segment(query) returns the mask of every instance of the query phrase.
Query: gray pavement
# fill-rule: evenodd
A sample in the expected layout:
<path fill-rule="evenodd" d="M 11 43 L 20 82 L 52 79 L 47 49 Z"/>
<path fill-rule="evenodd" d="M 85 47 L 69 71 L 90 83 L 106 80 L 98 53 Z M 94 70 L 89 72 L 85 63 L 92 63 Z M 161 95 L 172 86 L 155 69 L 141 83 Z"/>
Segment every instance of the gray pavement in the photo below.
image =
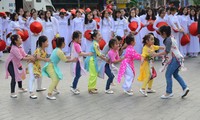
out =
<path fill-rule="evenodd" d="M 185 72 L 180 73 L 188 85 L 190 89 L 189 95 L 185 99 L 181 99 L 180 95 L 182 92 L 181 88 L 175 79 L 173 82 L 174 97 L 166 100 L 160 99 L 160 97 L 165 91 L 165 86 L 166 88 L 164 73 L 159 73 L 157 78 L 154 81 L 153 87 L 157 92 L 154 94 L 148 94 L 148 97 L 144 97 L 138 92 L 140 87 L 141 87 L 141 83 L 137 81 L 137 77 L 139 72 L 139 61 L 135 62 L 136 76 L 134 83 L 132 87 L 134 91 L 134 96 L 129 96 L 123 93 L 121 86 L 122 84 L 118 84 L 115 79 L 116 86 L 112 87 L 115 93 L 112 95 L 105 94 L 104 92 L 106 81 L 106 79 L 102 79 L 98 78 L 97 87 L 99 91 L 99 94 L 93 95 L 88 94 L 87 89 L 88 75 L 81 77 L 78 86 L 81 91 L 81 95 L 73 95 L 70 91 L 70 86 L 72 81 L 72 77 L 69 71 L 69 64 L 61 62 L 59 65 L 64 75 L 64 79 L 60 82 L 58 88 L 61 94 L 57 95 L 57 100 L 51 101 L 46 99 L 46 91 L 37 94 L 39 99 L 33 100 L 29 98 L 29 93 L 18 93 L 18 98 L 14 99 L 10 97 L 10 79 L 5 80 L 5 72 L 4 65 L 7 55 L 6 53 L 0 60 L 0 81 L 1 79 L 0 88 L 0 120 L 199 120 L 200 118 L 200 69 L 200 57 L 196 58 L 188 58 L 185 62 L 185 66 L 189 69 Z M 49 88 L 48 87 L 50 83 L 50 79 L 46 77 L 43 77 L 43 87 Z M 23 86 L 28 89 L 28 79 L 23 81 Z M 160 61 L 157 61 L 155 64 L 157 71 L 160 65 Z"/>

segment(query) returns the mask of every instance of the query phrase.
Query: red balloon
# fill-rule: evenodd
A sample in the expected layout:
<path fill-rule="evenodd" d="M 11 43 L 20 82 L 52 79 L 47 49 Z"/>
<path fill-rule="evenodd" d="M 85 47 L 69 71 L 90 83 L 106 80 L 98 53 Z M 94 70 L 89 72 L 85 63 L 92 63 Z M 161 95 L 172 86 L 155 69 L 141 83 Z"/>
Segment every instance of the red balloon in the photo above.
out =
<path fill-rule="evenodd" d="M 149 24 L 147 27 L 148 30 L 150 31 L 154 31 L 156 29 L 153 28 L 153 24 Z M 150 20 L 147 22 L 154 22 L 154 20 Z"/>
<path fill-rule="evenodd" d="M 190 36 L 188 34 L 184 34 L 181 39 L 181 45 L 184 46 L 190 42 Z"/>
<path fill-rule="evenodd" d="M 163 26 L 167 26 L 169 25 L 165 22 L 160 22 L 155 26 L 158 28 L 162 27 Z M 157 30 L 156 32 L 159 34 L 160 34 Z"/>
<path fill-rule="evenodd" d="M 132 21 L 131 24 L 130 22 L 128 26 L 131 31 L 135 31 L 137 29 L 138 25 L 139 24 L 135 21 Z"/>
<path fill-rule="evenodd" d="M 92 9 L 88 8 L 85 10 L 87 13 L 91 12 L 91 10 Z"/>
<path fill-rule="evenodd" d="M 22 40 L 25 41 L 28 39 L 29 35 L 27 30 L 22 30 L 24 31 L 19 30 L 21 31 L 17 31 L 17 34 L 21 36 Z"/>
<path fill-rule="evenodd" d="M 6 42 L 4 40 L 0 40 L 0 51 L 1 51 L 5 50 L 6 46 Z"/>
<path fill-rule="evenodd" d="M 29 35 L 28 31 L 27 30 L 23 30 L 24 34 L 24 38 L 21 40 L 26 41 L 28 39 Z"/>
<path fill-rule="evenodd" d="M 92 40 L 90 32 L 92 31 L 90 30 L 86 30 L 84 34 L 84 36 L 87 40 L 91 41 Z"/>
<path fill-rule="evenodd" d="M 37 34 L 41 32 L 43 28 L 41 23 L 36 21 L 35 21 L 31 23 L 30 28 L 31 32 L 36 33 L 37 33 Z"/>
<path fill-rule="evenodd" d="M 4 16 L 2 17 L 6 16 L 6 13 L 5 12 L 0 12 L 0 16 Z"/>
<path fill-rule="evenodd" d="M 24 37 L 24 32 L 20 30 L 21 31 L 17 31 L 17 33 L 20 37 L 21 35 L 22 40 Z"/>
<path fill-rule="evenodd" d="M 99 47 L 102 51 L 103 49 L 106 44 L 105 40 L 101 39 L 98 43 L 99 43 Z"/>
<path fill-rule="evenodd" d="M 198 23 L 197 22 L 193 22 L 189 27 L 189 31 L 191 35 L 196 36 L 198 35 Z"/>
<path fill-rule="evenodd" d="M 54 36 L 54 39 L 52 41 L 52 48 L 55 49 L 56 47 L 56 38 Z"/>

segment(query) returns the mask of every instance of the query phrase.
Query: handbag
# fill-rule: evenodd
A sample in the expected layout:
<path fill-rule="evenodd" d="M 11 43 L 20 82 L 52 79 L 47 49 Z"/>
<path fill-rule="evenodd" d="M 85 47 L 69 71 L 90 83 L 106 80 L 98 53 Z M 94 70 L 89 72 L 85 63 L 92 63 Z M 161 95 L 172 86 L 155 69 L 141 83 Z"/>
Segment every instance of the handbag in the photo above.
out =
<path fill-rule="evenodd" d="M 151 70 L 151 76 L 150 80 L 156 77 L 157 77 L 157 73 L 154 67 L 152 67 Z"/>

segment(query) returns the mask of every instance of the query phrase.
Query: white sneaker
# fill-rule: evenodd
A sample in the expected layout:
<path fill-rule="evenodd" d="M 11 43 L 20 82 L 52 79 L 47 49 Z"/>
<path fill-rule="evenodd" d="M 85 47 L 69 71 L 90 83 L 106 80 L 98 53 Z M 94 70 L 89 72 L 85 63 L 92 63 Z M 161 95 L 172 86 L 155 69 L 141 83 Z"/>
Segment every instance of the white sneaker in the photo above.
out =
<path fill-rule="evenodd" d="M 71 87 L 70 91 L 71 89 L 71 93 L 72 92 L 76 95 L 80 94 L 80 91 L 77 89 L 75 89 Z"/>
<path fill-rule="evenodd" d="M 27 92 L 28 90 L 24 88 L 19 88 L 18 92 L 19 91 L 21 93 Z"/>
<path fill-rule="evenodd" d="M 130 96 L 134 95 L 133 94 L 133 92 L 124 90 L 124 92 Z"/>
<path fill-rule="evenodd" d="M 17 98 L 17 94 L 13 93 L 11 93 L 10 97 L 13 98 Z"/>
<path fill-rule="evenodd" d="M 32 99 L 37 99 L 37 96 L 35 94 L 31 94 L 30 97 Z"/>
<path fill-rule="evenodd" d="M 114 94 L 114 91 L 109 89 L 104 91 L 106 92 L 104 93 L 109 94 Z"/>
<path fill-rule="evenodd" d="M 173 97 L 173 93 L 169 94 L 165 95 L 167 94 L 165 94 L 161 96 L 161 99 L 167 99 Z"/>
<path fill-rule="evenodd" d="M 55 89 L 52 91 L 56 94 L 60 94 L 60 92 L 56 89 Z"/>
<path fill-rule="evenodd" d="M 56 97 L 55 96 L 51 96 L 47 95 L 46 98 L 50 100 L 56 100 Z"/>
<path fill-rule="evenodd" d="M 156 90 L 150 89 L 149 90 L 148 88 L 147 93 L 156 93 Z"/>
<path fill-rule="evenodd" d="M 45 91 L 47 89 L 45 88 L 40 88 L 42 89 L 37 89 L 36 92 L 38 92 Z"/>
<path fill-rule="evenodd" d="M 186 95 L 187 97 L 187 95 L 189 92 L 189 88 L 187 87 L 184 91 L 183 89 L 183 94 L 181 96 L 183 99 Z"/>
<path fill-rule="evenodd" d="M 139 92 L 145 96 L 146 98 L 147 96 L 147 94 L 145 90 L 140 89 Z"/>

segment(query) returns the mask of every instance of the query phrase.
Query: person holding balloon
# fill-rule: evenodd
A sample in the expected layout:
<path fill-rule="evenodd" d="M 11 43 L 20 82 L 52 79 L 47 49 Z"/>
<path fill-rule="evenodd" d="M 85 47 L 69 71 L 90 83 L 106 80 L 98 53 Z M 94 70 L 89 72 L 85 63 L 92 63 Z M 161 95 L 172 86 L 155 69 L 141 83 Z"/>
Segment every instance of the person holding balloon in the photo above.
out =
<path fill-rule="evenodd" d="M 188 52 L 190 57 L 197 57 L 199 52 L 200 52 L 199 43 L 199 39 L 197 35 L 197 30 L 195 34 L 191 33 L 190 34 L 190 42 L 188 46 Z M 196 22 L 197 22 L 197 18 L 196 11 L 194 8 L 191 8 L 191 11 L 189 17 L 189 25 L 191 25 Z"/>
<path fill-rule="evenodd" d="M 128 17 L 129 26 L 129 30 L 132 35 L 133 33 L 136 41 L 137 41 L 135 46 L 134 47 L 137 52 L 141 54 L 142 52 L 142 44 L 140 31 L 142 27 L 141 26 L 141 22 L 139 18 L 139 17 L 136 16 L 136 10 L 134 7 L 132 10 L 131 8 L 129 19 Z M 133 26 L 138 26 L 136 27 Z"/>

